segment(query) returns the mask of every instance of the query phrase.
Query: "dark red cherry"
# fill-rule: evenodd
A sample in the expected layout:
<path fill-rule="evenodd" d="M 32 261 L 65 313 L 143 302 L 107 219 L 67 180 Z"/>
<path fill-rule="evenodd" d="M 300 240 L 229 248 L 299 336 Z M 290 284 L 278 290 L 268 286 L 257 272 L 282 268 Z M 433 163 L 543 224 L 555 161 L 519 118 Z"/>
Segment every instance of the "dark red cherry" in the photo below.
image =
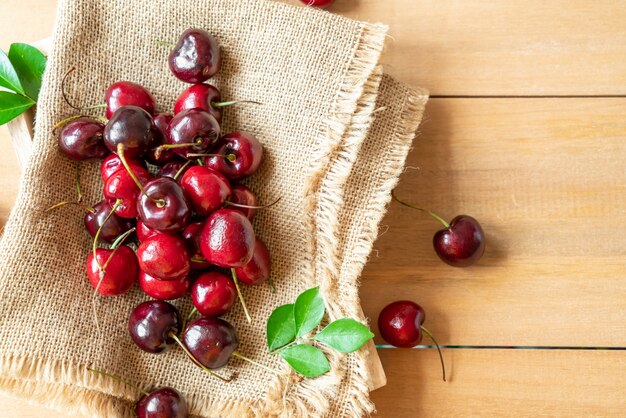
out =
<path fill-rule="evenodd" d="M 171 114 L 159 113 L 153 117 L 152 122 L 153 126 L 154 138 L 152 148 L 145 153 L 144 158 L 150 163 L 154 165 L 161 166 L 173 161 L 181 161 L 180 157 L 172 149 L 165 149 L 157 151 L 157 148 L 161 145 L 167 144 L 170 142 L 167 138 L 167 129 L 173 117 Z"/>
<path fill-rule="evenodd" d="M 188 154 L 200 154 L 204 153 L 216 143 L 220 134 L 220 126 L 216 119 L 207 112 L 199 109 L 190 109 L 177 114 L 173 118 L 168 127 L 167 136 L 170 144 L 177 146 L 184 145 L 191 145 L 182 147 L 174 148 L 174 152 L 183 157 L 188 158 Z"/>
<path fill-rule="evenodd" d="M 175 389 L 168 387 L 162 387 L 154 390 L 141 398 L 136 405 L 135 411 L 138 418 L 188 418 L 188 408 L 185 400 Z"/>
<path fill-rule="evenodd" d="M 170 348 L 175 342 L 171 335 L 178 335 L 181 330 L 181 322 L 178 310 L 172 305 L 163 301 L 155 300 L 141 303 L 131 312 L 128 323 L 128 330 L 133 341 L 141 350 L 151 353 L 160 353 Z"/>
<path fill-rule="evenodd" d="M 58 144 L 59 148 L 65 155 L 74 160 L 83 160 L 95 158 L 104 158 L 108 155 L 108 150 L 103 140 L 104 126 L 101 122 L 85 117 L 81 117 L 66 124 L 61 130 L 58 137 Z"/>
<path fill-rule="evenodd" d="M 300 0 L 300 2 L 308 6 L 311 6 L 319 8 L 326 8 L 333 4 L 336 0 Z"/>
<path fill-rule="evenodd" d="M 169 177 L 162 177 L 151 180 L 144 185 L 144 193 L 139 196 L 137 207 L 140 218 L 145 226 L 151 229 L 162 232 L 171 233 L 175 233 L 181 231 L 188 223 L 191 216 L 191 211 L 184 191 L 178 183 Z"/>
<path fill-rule="evenodd" d="M 117 215 L 124 218 L 135 218 L 138 216 L 137 205 L 137 201 L 141 192 L 129 174 L 125 169 L 120 169 L 111 175 L 105 182 L 103 193 L 109 204 L 112 207 L 117 199 L 121 199 L 122 203 L 116 210 Z M 151 176 L 149 172 L 145 169 L 137 166 L 129 166 L 138 179 L 143 186 L 150 180 Z"/>
<path fill-rule="evenodd" d="M 232 353 L 236 351 L 239 343 L 239 339 L 235 328 L 229 323 L 219 318 L 202 317 L 190 323 L 183 335 L 183 343 L 197 361 L 209 369 L 214 369 L 222 367 L 227 363 Z"/>
<path fill-rule="evenodd" d="M 100 173 L 102 178 L 105 183 L 109 177 L 119 169 L 124 169 L 122 162 L 116 154 L 109 154 L 103 161 L 101 165 Z M 135 159 L 127 158 L 128 165 L 141 167 L 145 169 L 146 167 L 145 162 L 140 159 Z"/>
<path fill-rule="evenodd" d="M 209 84 L 194 84 L 182 92 L 175 104 L 174 113 L 177 114 L 185 110 L 192 109 L 201 109 L 208 112 L 216 119 L 218 123 L 221 123 L 223 114 L 222 108 L 213 106 L 213 103 L 221 103 L 221 94 L 217 88 Z"/>
<path fill-rule="evenodd" d="M 128 158 L 137 157 L 142 155 L 151 148 L 154 138 L 151 115 L 142 108 L 135 106 L 123 106 L 113 114 L 105 128 L 104 133 L 104 142 L 110 151 L 116 153 L 118 144 L 123 144 L 125 152 L 124 156 Z"/>
<path fill-rule="evenodd" d="M 235 206 L 237 205 L 258 206 L 257 199 L 256 195 L 246 186 L 241 184 L 237 184 L 232 187 L 232 194 L 229 201 L 236 205 L 231 206 L 231 208 L 239 211 L 245 215 L 250 221 L 253 221 L 257 213 L 258 209 L 254 208 L 246 208 Z"/>
<path fill-rule="evenodd" d="M 205 259 L 200 250 L 200 240 L 202 232 L 204 228 L 205 222 L 196 222 L 188 225 L 183 232 L 182 236 L 185 242 L 188 252 L 191 257 L 191 269 L 196 270 L 206 269 L 212 265 L 205 261 L 196 261 Z"/>
<path fill-rule="evenodd" d="M 96 259 L 91 251 L 87 258 L 87 276 L 93 287 L 101 294 L 107 296 L 113 296 L 122 294 L 128 291 L 133 284 L 137 280 L 139 269 L 135 253 L 129 246 L 120 246 L 117 250 L 101 249 L 96 249 Z M 104 268 L 104 273 L 103 275 L 100 266 Z"/>
<path fill-rule="evenodd" d="M 186 294 L 190 287 L 190 281 L 187 275 L 180 280 L 161 280 L 153 277 L 142 271 L 140 271 L 138 279 L 139 281 L 139 285 L 146 294 L 154 299 L 163 300 L 174 300 L 182 297 Z"/>
<path fill-rule="evenodd" d="M 142 219 L 138 219 L 136 229 L 137 227 L 136 234 L 139 241 L 140 242 L 142 242 L 149 238 L 158 235 L 166 234 L 165 233 L 154 230 L 146 226 L 141 220 Z"/>
<path fill-rule="evenodd" d="M 233 305 L 237 297 L 237 291 L 234 282 L 230 277 L 218 272 L 207 272 L 199 276 L 193 284 L 191 290 L 191 300 L 198 311 L 201 315 L 215 317 L 220 316 L 228 312 Z"/>
<path fill-rule="evenodd" d="M 137 253 L 141 270 L 153 277 L 162 280 L 179 280 L 187 275 L 190 270 L 190 262 L 188 253 L 183 240 L 174 236 L 162 234 L 151 237 L 143 241 L 138 248 Z"/>
<path fill-rule="evenodd" d="M 206 157 L 204 165 L 215 170 L 220 172 L 230 179 L 241 179 L 249 176 L 255 173 L 259 169 L 263 154 L 263 147 L 256 137 L 246 132 L 236 132 L 223 136 L 220 140 L 217 147 L 211 153 L 222 155 L 234 155 L 234 160 L 218 156 Z"/>
<path fill-rule="evenodd" d="M 155 108 L 155 101 L 150 92 L 141 85 L 128 81 L 120 81 L 110 85 L 105 94 L 106 110 L 106 116 L 109 120 L 115 112 L 121 107 L 130 105 L 140 107 L 150 114 L 154 114 Z"/>
<path fill-rule="evenodd" d="M 388 305 L 380 312 L 378 320 L 378 325 L 380 333 L 383 339 L 393 346 L 406 348 L 416 346 L 421 342 L 423 335 L 421 326 L 425 319 L 425 313 L 421 306 L 411 301 L 397 301 Z"/>
<path fill-rule="evenodd" d="M 450 223 L 450 228 L 439 230 L 435 235 L 433 239 L 433 245 L 436 252 L 440 259 L 450 265 L 456 267 L 464 267 L 472 265 L 483 256 L 485 249 L 485 236 L 482 228 L 479 222 L 471 216 L 461 215 L 454 218 Z"/>
<path fill-rule="evenodd" d="M 270 278 L 271 270 L 271 260 L 269 251 L 264 243 L 258 238 L 256 238 L 253 257 L 246 265 L 235 269 L 236 274 L 239 281 L 247 285 L 259 285 L 266 282 Z"/>
<path fill-rule="evenodd" d="M 125 232 L 129 230 L 134 226 L 134 221 L 120 217 L 114 213 L 109 217 L 108 221 L 104 223 L 105 219 L 110 215 L 112 208 L 106 200 L 104 200 L 93 206 L 95 213 L 87 212 L 84 219 L 85 228 L 91 236 L 95 238 L 97 231 L 101 228 L 99 239 L 103 242 L 111 244 L 115 241 L 115 239 Z"/>
<path fill-rule="evenodd" d="M 178 42 L 170 54 L 168 60 L 171 71 L 176 77 L 184 82 L 195 84 L 204 82 L 213 76 L 219 71 L 220 63 L 220 49 L 218 43 L 209 33 L 204 30 L 191 28 L 185 31 L 181 36 Z"/>
<path fill-rule="evenodd" d="M 179 172 L 182 168 L 182 172 L 178 175 L 177 179 L 179 182 L 184 173 L 192 166 L 188 165 L 185 167 L 186 162 L 183 160 L 180 161 L 170 162 L 161 167 L 157 172 L 156 177 L 168 177 L 173 179 Z"/>
<path fill-rule="evenodd" d="M 200 166 L 195 166 L 188 169 L 181 179 L 181 184 L 187 195 L 192 205 L 194 212 L 200 216 L 206 217 L 216 210 L 224 206 L 225 202 L 230 198 L 232 191 L 230 184 L 227 178 L 220 173 L 212 169 Z"/>
<path fill-rule="evenodd" d="M 242 267 L 250 261 L 254 253 L 255 237 L 254 231 L 251 223 L 242 213 L 232 209 L 221 209 L 211 214 L 207 221 L 201 236 L 200 247 L 202 253 L 208 262 L 221 267 L 227 268 Z"/>

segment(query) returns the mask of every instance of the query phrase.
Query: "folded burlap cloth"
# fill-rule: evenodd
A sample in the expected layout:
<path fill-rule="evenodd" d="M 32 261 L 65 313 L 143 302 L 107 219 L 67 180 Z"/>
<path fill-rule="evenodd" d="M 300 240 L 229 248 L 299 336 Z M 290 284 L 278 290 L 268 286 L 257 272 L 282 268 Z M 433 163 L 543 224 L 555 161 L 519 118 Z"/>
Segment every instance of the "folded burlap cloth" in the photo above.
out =
<path fill-rule="evenodd" d="M 300 380 L 278 376 L 232 358 L 224 375 L 236 370 L 240 376 L 228 385 L 203 373 L 178 348 L 157 356 L 135 348 L 127 330 L 127 318 L 134 306 L 148 298 L 136 286 L 124 296 L 96 298 L 101 335 L 97 332 L 92 311 L 93 288 L 86 279 L 85 264 L 92 243 L 82 224 L 84 212 L 78 207 L 65 207 L 49 214 L 43 211 L 52 204 L 75 198 L 74 164 L 58 152 L 52 129 L 56 122 L 75 113 L 62 99 L 61 79 L 70 66 L 78 68 L 66 84 L 70 97 L 84 106 L 103 102 L 104 89 L 115 80 L 132 80 L 148 87 L 163 110 L 171 110 L 177 94 L 186 87 L 169 72 L 167 62 L 168 48 L 157 45 L 154 40 L 174 41 L 188 27 L 205 28 L 221 42 L 224 65 L 214 81 L 226 99 L 255 99 L 264 105 L 241 105 L 226 110 L 224 131 L 245 130 L 256 134 L 267 151 L 260 171 L 248 183 L 264 203 L 283 196 L 279 204 L 258 214 L 254 228 L 271 249 L 276 295 L 266 285 L 243 289 L 254 322 L 248 325 L 238 305 L 226 319 L 233 322 L 241 334 L 240 352 L 271 367 L 288 370 L 281 357 L 268 354 L 265 341 L 265 323 L 271 311 L 281 304 L 292 303 L 301 291 L 320 284 L 326 302 L 329 319 L 352 317 L 366 322 L 359 303 L 358 279 L 373 245 L 382 218 L 416 132 L 428 96 L 409 89 L 383 75 L 378 63 L 388 28 L 354 21 L 315 9 L 257 0 L 62 0 L 59 7 L 52 47 L 38 109 L 34 150 L 21 183 L 19 194 L 0 243 L 0 390 L 72 414 L 107 417 L 130 416 L 139 394 L 135 389 L 85 370 L 89 366 L 122 376 L 143 387 L 170 385 L 185 395 L 193 415 L 208 417 L 326 416 L 335 418 L 367 415 L 374 408 L 369 399 L 367 356 L 373 351 L 366 348 L 347 356 L 327 352 L 333 369 L 321 378 Z M 81 179 L 86 203 L 95 202 L 103 197 L 98 161 L 81 164 Z M 185 316 L 191 308 L 187 297 L 176 304 Z"/>

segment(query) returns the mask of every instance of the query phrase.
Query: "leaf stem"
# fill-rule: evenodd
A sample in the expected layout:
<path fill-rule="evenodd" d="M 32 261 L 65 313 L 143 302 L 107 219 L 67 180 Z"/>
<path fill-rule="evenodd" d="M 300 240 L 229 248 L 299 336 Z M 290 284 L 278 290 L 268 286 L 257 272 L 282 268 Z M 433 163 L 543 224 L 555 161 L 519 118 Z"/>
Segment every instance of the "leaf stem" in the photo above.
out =
<path fill-rule="evenodd" d="M 235 268 L 231 268 L 231 271 L 233 279 L 238 295 L 240 301 L 246 317 L 249 324 L 252 322 L 243 296 L 239 285 L 239 280 L 238 280 Z"/>
<path fill-rule="evenodd" d="M 398 202 L 399 203 L 405 206 L 428 214 L 435 219 L 441 223 L 446 229 L 450 229 L 450 224 L 441 217 L 433 212 L 429 210 L 423 209 L 405 202 L 401 200 L 396 196 L 394 192 L 392 192 L 392 198 Z"/>

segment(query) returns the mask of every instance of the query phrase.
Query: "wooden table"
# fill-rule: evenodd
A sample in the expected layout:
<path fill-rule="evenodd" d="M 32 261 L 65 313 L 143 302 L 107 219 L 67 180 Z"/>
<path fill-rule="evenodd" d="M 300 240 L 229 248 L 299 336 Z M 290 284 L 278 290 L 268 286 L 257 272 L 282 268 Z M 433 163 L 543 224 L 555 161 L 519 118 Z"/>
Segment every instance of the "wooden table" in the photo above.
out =
<path fill-rule="evenodd" d="M 624 416 L 626 409 L 626 341 L 626 233 L 621 229 L 626 222 L 626 1 L 538 0 L 493 2 L 475 0 L 338 0 L 334 12 L 365 20 L 386 22 L 392 27 L 385 62 L 387 71 L 410 85 L 427 87 L 433 96 L 424 123 L 399 186 L 398 195 L 450 218 L 462 212 L 480 219 L 488 236 L 487 253 L 477 267 L 454 270 L 438 261 L 429 242 L 438 225 L 429 218 L 392 204 L 371 260 L 363 275 L 362 297 L 364 309 L 374 322 L 383 305 L 400 298 L 410 298 L 423 305 L 427 313 L 426 325 L 444 345 L 455 346 L 444 350 L 451 381 L 442 383 L 435 349 L 379 349 L 390 382 L 372 395 L 381 417 L 393 418 L 435 416 Z M 55 0 L 23 0 L 3 9 L 0 19 L 0 46 L 6 49 L 11 41 L 33 41 L 49 35 L 54 17 Z M 17 190 L 19 171 L 13 154 L 0 152 L 0 226 L 5 222 Z M 0 398 L 0 416 L 16 417 L 62 416 L 6 398 Z M 0 130 L 3 148 L 10 148 L 7 129 Z"/>

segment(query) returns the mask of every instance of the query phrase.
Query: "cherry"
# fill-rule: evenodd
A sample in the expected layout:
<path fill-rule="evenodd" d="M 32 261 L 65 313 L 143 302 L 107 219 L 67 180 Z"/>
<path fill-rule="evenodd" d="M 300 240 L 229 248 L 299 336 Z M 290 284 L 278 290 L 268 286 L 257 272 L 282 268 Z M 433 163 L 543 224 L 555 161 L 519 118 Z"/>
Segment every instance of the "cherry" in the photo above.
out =
<path fill-rule="evenodd" d="M 161 167 L 157 172 L 157 177 L 167 177 L 180 179 L 184 174 L 190 167 L 189 162 L 179 161 L 170 162 Z"/>
<path fill-rule="evenodd" d="M 122 162 L 116 154 L 109 154 L 103 161 L 101 165 L 100 173 L 102 178 L 104 182 L 114 173 L 120 169 L 124 169 Z M 132 166 L 137 166 L 145 169 L 146 167 L 145 162 L 140 159 L 128 159 L 128 163 Z"/>
<path fill-rule="evenodd" d="M 235 132 L 222 137 L 218 143 L 218 148 L 214 151 L 218 156 L 205 157 L 204 165 L 222 173 L 228 178 L 235 180 L 247 177 L 255 173 L 259 167 L 263 154 L 263 147 L 256 137 L 246 132 Z M 234 158 L 225 158 L 221 155 L 233 155 Z"/>
<path fill-rule="evenodd" d="M 232 208 L 239 211 L 245 215 L 250 221 L 253 221 L 256 215 L 258 210 L 253 207 L 257 206 L 257 198 L 255 194 L 246 186 L 241 184 L 237 184 L 232 187 L 232 194 L 229 201 L 233 204 Z M 238 206 L 240 205 L 248 206 L 246 207 Z"/>
<path fill-rule="evenodd" d="M 471 216 L 465 215 L 460 215 L 456 217 L 449 223 L 433 212 L 414 206 L 403 201 L 398 198 L 392 192 L 392 198 L 403 205 L 416 210 L 427 213 L 442 224 L 446 228 L 436 232 L 433 238 L 433 244 L 435 251 L 441 260 L 454 267 L 466 267 L 473 264 L 483 256 L 485 249 L 485 236 L 482 228 L 479 222 Z"/>
<path fill-rule="evenodd" d="M 188 225 L 183 231 L 182 236 L 185 242 L 188 252 L 191 256 L 191 269 L 196 270 L 206 269 L 212 265 L 205 261 L 200 249 L 200 240 L 201 234 L 204 228 L 205 222 L 195 222 Z"/>
<path fill-rule="evenodd" d="M 107 296 L 113 296 L 122 294 L 129 290 L 133 283 L 137 280 L 139 269 L 136 256 L 133 250 L 127 246 L 121 246 L 115 250 L 103 249 L 95 249 L 96 256 L 91 252 L 87 258 L 87 272 L 88 278 L 94 288 L 101 294 Z"/>
<path fill-rule="evenodd" d="M 174 300 L 182 297 L 186 294 L 190 287 L 190 281 L 188 275 L 178 280 L 161 280 L 153 277 L 142 271 L 141 270 L 138 277 L 139 281 L 139 285 L 146 294 L 154 299 L 163 300 Z"/>
<path fill-rule="evenodd" d="M 141 242 L 137 250 L 137 255 L 141 270 L 153 277 L 163 280 L 179 280 L 187 275 L 190 270 L 190 262 L 188 253 L 183 240 L 174 236 L 162 234 L 151 237 Z"/>
<path fill-rule="evenodd" d="M 204 82 L 214 75 L 219 71 L 220 63 L 220 50 L 217 41 L 206 31 L 192 28 L 185 31 L 181 36 L 171 52 L 168 59 L 169 65 L 172 72 L 176 77 L 184 82 L 195 84 Z"/>
<path fill-rule="evenodd" d="M 171 114 L 159 113 L 153 117 L 152 122 L 153 125 L 154 139 L 151 149 L 146 152 L 144 158 L 153 165 L 162 166 L 170 162 L 180 160 L 179 156 L 171 150 L 159 150 L 158 147 L 166 144 L 169 142 L 167 138 L 167 128 L 173 117 Z"/>
<path fill-rule="evenodd" d="M 59 148 L 65 155 L 74 160 L 83 160 L 95 158 L 103 158 L 107 156 L 108 151 L 103 141 L 104 124 L 96 120 L 85 117 L 80 117 L 66 124 L 60 132 L 58 138 L 58 144 Z"/>
<path fill-rule="evenodd" d="M 115 172 L 106 180 L 103 192 L 110 205 L 118 199 L 122 199 L 122 203 L 116 210 L 117 215 L 124 218 L 135 218 L 138 216 L 137 201 L 141 191 L 137 186 L 134 180 L 127 170 L 121 169 Z M 144 168 L 136 166 L 130 166 L 131 170 L 141 184 L 147 183 L 151 177 L 150 173 Z"/>
<path fill-rule="evenodd" d="M 204 153 L 217 142 L 220 134 L 220 126 L 216 119 L 209 113 L 203 110 L 197 109 L 190 109 L 176 114 L 168 126 L 167 135 L 170 144 L 159 147 L 159 149 L 173 148 L 176 153 L 186 158 L 191 154 L 196 153 Z"/>
<path fill-rule="evenodd" d="M 154 138 L 151 115 L 142 108 L 135 106 L 122 106 L 113 114 L 105 128 L 104 133 L 104 141 L 106 145 L 111 152 L 118 153 L 118 145 L 122 144 L 127 157 L 137 157 L 142 155 L 151 148 Z"/>
<path fill-rule="evenodd" d="M 153 97 L 147 89 L 140 85 L 129 81 L 122 81 L 111 84 L 105 92 L 106 110 L 106 116 L 109 120 L 115 112 L 121 107 L 130 105 L 140 107 L 152 115 L 155 110 L 155 101 Z"/>
<path fill-rule="evenodd" d="M 164 233 L 154 230 L 146 226 L 140 218 L 137 222 L 137 231 L 136 231 L 139 242 L 142 242 L 151 237 L 158 235 L 164 234 Z"/>
<path fill-rule="evenodd" d="M 425 319 L 425 312 L 421 306 L 411 301 L 404 300 L 391 303 L 384 308 L 380 313 L 378 319 L 378 325 L 380 333 L 383 339 L 393 346 L 404 348 L 414 347 L 420 343 L 424 332 L 430 337 L 436 346 L 440 356 L 443 374 L 443 380 L 446 381 L 445 372 L 445 367 L 440 349 L 438 344 L 430 332 L 422 326 Z"/>
<path fill-rule="evenodd" d="M 229 323 L 219 318 L 203 317 L 190 323 L 186 330 L 184 331 L 182 340 L 184 345 L 195 359 L 204 366 L 210 369 L 214 369 L 222 367 L 226 364 L 231 356 L 236 350 L 239 343 L 239 339 L 235 328 Z"/>
<path fill-rule="evenodd" d="M 201 315 L 214 317 L 221 316 L 230 310 L 237 296 L 237 291 L 234 282 L 227 276 L 218 272 L 207 272 L 199 276 L 193 284 L 191 288 L 191 299 L 195 307 Z"/>
<path fill-rule="evenodd" d="M 139 216 L 145 226 L 157 231 L 169 233 L 175 233 L 181 231 L 188 223 L 191 215 L 191 211 L 183 188 L 174 180 L 168 177 L 162 177 L 151 180 L 144 185 L 144 191 L 139 198 L 137 205 Z"/>
<path fill-rule="evenodd" d="M 194 84 L 182 92 L 176 102 L 174 108 L 174 113 L 177 114 L 185 110 L 192 109 L 201 109 L 211 114 L 216 119 L 218 123 L 221 123 L 223 114 L 221 107 L 213 105 L 221 103 L 221 94 L 217 88 L 209 84 Z"/>
<path fill-rule="evenodd" d="M 186 402 L 182 396 L 174 389 L 169 387 L 162 387 L 152 391 L 148 394 L 143 396 L 136 405 L 135 411 L 138 418 L 188 418 L 188 410 Z"/>
<path fill-rule="evenodd" d="M 326 8 L 333 4 L 335 0 L 300 0 L 300 2 L 306 5 L 315 7 L 320 8 Z"/>
<path fill-rule="evenodd" d="M 235 269 L 236 274 L 239 281 L 247 285 L 259 285 L 269 280 L 271 272 L 271 260 L 269 251 L 264 243 L 258 237 L 256 239 L 253 256 L 251 260 L 244 266 Z"/>
<path fill-rule="evenodd" d="M 243 267 L 251 260 L 254 253 L 255 237 L 252 225 L 248 219 L 242 213 L 232 209 L 220 209 L 210 215 L 206 223 L 200 239 L 200 249 L 206 260 L 211 263 L 220 267 L 229 268 Z"/>
<path fill-rule="evenodd" d="M 88 211 L 85 216 L 84 221 L 85 227 L 91 236 L 95 237 L 99 229 L 101 229 L 99 239 L 104 242 L 111 244 L 119 236 L 133 227 L 135 223 L 131 220 L 120 217 L 114 213 L 109 217 L 109 215 L 112 209 L 108 201 L 104 200 L 93 206 L 94 212 Z"/>
<path fill-rule="evenodd" d="M 205 217 L 220 208 L 224 206 L 225 202 L 230 198 L 232 191 L 230 184 L 227 178 L 220 173 L 209 168 L 198 166 L 194 166 L 187 170 L 181 179 L 181 184 L 186 193 L 189 198 L 195 212 L 199 215 Z"/>
<path fill-rule="evenodd" d="M 156 300 L 144 302 L 135 307 L 130 315 L 128 323 L 128 329 L 133 342 L 142 350 L 151 353 L 160 353 L 168 349 L 175 344 L 175 340 L 172 335 L 177 335 L 181 330 L 181 322 L 178 310 L 172 305 L 167 302 Z"/>

